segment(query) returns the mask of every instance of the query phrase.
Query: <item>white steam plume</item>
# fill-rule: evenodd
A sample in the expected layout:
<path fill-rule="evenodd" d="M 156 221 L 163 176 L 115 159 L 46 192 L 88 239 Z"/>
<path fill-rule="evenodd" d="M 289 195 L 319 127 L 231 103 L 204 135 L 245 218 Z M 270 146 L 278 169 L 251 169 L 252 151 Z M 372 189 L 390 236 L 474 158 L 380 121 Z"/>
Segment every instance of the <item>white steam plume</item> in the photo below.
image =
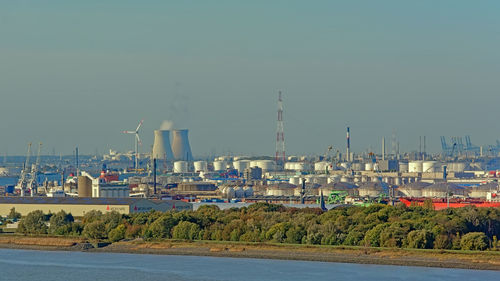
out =
<path fill-rule="evenodd" d="M 174 127 L 174 122 L 170 120 L 165 120 L 161 123 L 160 130 L 172 130 Z"/>

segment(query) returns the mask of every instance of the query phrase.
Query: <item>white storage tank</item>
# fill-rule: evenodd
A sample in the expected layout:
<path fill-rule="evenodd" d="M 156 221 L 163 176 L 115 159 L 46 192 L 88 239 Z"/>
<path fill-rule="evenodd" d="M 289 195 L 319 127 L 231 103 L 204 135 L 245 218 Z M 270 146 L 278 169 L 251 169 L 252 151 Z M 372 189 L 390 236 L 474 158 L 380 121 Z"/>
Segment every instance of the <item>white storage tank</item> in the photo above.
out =
<path fill-rule="evenodd" d="M 341 176 L 339 175 L 334 175 L 330 176 L 327 180 L 327 183 L 336 183 L 340 182 L 340 180 Z"/>
<path fill-rule="evenodd" d="M 174 163 L 174 173 L 187 173 L 188 171 L 188 162 L 186 161 L 177 161 L 175 162 Z"/>
<path fill-rule="evenodd" d="M 405 173 L 409 171 L 409 164 L 405 162 L 400 162 L 399 165 L 399 172 L 401 172 Z"/>
<path fill-rule="evenodd" d="M 329 163 L 325 161 L 320 161 L 322 162 L 318 162 L 314 163 L 314 171 L 317 172 L 326 172 L 329 167 L 330 164 Z"/>
<path fill-rule="evenodd" d="M 409 169 L 407 170 L 411 173 L 422 173 L 423 171 L 423 161 L 410 161 L 408 165 Z"/>
<path fill-rule="evenodd" d="M 340 182 L 351 182 L 351 178 L 347 176 L 343 176 L 340 178 Z"/>
<path fill-rule="evenodd" d="M 270 171 L 275 169 L 275 162 L 272 160 L 260 160 L 256 161 L 252 161 L 251 164 L 252 168 L 254 166 L 256 166 L 260 168 L 264 171 Z"/>
<path fill-rule="evenodd" d="M 340 164 L 341 167 L 346 170 L 350 168 L 350 164 L 348 162 L 344 162 Z"/>
<path fill-rule="evenodd" d="M 214 170 L 215 171 L 222 171 L 226 170 L 226 162 L 224 161 L 218 160 L 213 162 Z"/>
<path fill-rule="evenodd" d="M 365 170 L 368 171 L 373 171 L 374 169 L 374 164 L 370 162 L 366 162 L 368 163 L 365 163 Z"/>
<path fill-rule="evenodd" d="M 310 170 L 310 165 L 306 163 L 302 162 L 296 162 L 294 166 L 294 170 L 297 171 L 306 171 Z"/>
<path fill-rule="evenodd" d="M 463 172 L 465 170 L 466 164 L 462 162 L 455 162 L 453 163 L 449 163 L 448 166 L 448 171 L 453 172 Z"/>
<path fill-rule="evenodd" d="M 207 170 L 207 162 L 205 161 L 195 161 L 194 164 L 194 171 L 197 172 L 201 172 L 199 171 L 206 172 Z"/>
<path fill-rule="evenodd" d="M 352 169 L 355 171 L 364 171 L 365 169 L 365 165 L 362 163 L 353 163 L 352 165 Z"/>
<path fill-rule="evenodd" d="M 432 173 L 436 172 L 437 168 L 437 162 L 435 161 L 424 161 L 422 164 L 422 169 L 424 173 Z"/>
<path fill-rule="evenodd" d="M 247 168 L 250 166 L 250 161 L 248 160 L 237 160 L 239 161 L 234 161 L 233 164 L 234 169 L 238 170 L 241 173 Z"/>
<path fill-rule="evenodd" d="M 300 177 L 292 177 L 289 179 L 289 183 L 295 185 L 299 185 L 300 183 Z"/>

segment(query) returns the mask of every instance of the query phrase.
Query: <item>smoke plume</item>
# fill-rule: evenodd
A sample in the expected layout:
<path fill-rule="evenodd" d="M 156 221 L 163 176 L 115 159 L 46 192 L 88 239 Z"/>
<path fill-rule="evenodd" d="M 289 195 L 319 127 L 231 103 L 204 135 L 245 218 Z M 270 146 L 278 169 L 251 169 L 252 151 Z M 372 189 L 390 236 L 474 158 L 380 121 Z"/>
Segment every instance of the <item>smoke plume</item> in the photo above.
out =
<path fill-rule="evenodd" d="M 174 122 L 170 120 L 165 120 L 161 123 L 160 130 L 172 130 L 174 127 Z"/>

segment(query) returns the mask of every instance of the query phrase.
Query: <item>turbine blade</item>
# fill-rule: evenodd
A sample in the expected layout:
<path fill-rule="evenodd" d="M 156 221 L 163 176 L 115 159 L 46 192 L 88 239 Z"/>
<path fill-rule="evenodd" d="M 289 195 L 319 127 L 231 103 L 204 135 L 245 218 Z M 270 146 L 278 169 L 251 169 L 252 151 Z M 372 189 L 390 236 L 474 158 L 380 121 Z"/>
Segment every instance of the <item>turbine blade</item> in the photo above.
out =
<path fill-rule="evenodd" d="M 129 134 L 134 134 L 137 132 L 131 131 L 122 131 L 122 133 Z"/>
<path fill-rule="evenodd" d="M 145 120 L 141 120 L 138 126 L 137 127 L 135 132 L 138 132 L 144 121 Z"/>
<path fill-rule="evenodd" d="M 138 144 L 142 146 L 142 142 L 138 134 L 136 132 L 136 135 L 135 135 L 138 142 Z"/>

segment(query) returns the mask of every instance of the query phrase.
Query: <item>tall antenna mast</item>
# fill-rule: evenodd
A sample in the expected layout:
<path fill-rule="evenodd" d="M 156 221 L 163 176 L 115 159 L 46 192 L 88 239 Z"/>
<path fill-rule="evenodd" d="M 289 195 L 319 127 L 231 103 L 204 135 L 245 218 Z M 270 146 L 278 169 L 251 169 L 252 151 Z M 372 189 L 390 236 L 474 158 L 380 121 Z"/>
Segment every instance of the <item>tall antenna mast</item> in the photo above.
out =
<path fill-rule="evenodd" d="M 285 159 L 285 144 L 284 135 L 283 114 L 283 109 L 282 94 L 280 90 L 279 92 L 278 98 L 277 125 L 277 130 L 276 149 L 275 160 L 278 167 L 280 167 L 284 165 Z"/>

